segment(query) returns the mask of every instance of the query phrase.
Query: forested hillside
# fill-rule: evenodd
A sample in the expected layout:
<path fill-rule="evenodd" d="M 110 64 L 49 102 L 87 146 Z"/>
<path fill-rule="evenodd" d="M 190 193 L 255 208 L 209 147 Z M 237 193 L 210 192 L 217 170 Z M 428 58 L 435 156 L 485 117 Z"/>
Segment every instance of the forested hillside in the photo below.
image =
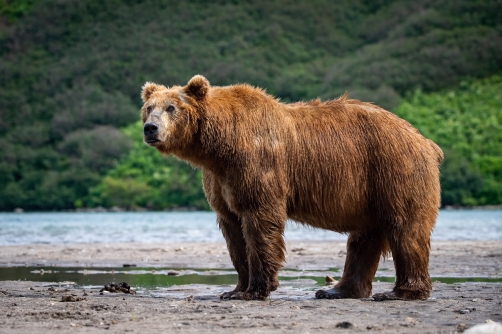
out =
<path fill-rule="evenodd" d="M 443 170 L 444 203 L 466 205 L 502 203 L 502 196 L 495 189 L 501 182 L 500 151 L 485 147 L 483 140 L 500 146 L 501 136 L 477 138 L 471 131 L 476 124 L 476 135 L 491 133 L 500 126 L 501 99 L 490 99 L 490 93 L 470 100 L 473 87 L 500 87 L 500 77 L 475 81 L 502 72 L 502 2 L 461 0 L 415 1 L 395 0 L 313 1 L 146 1 L 116 0 L 110 1 L 0 0 L 0 199 L 0 211 L 19 207 L 30 210 L 70 209 L 81 206 L 116 205 L 131 208 L 141 206 L 158 209 L 179 206 L 207 207 L 200 190 L 200 174 L 175 159 L 163 158 L 134 139 L 140 129 L 135 123 L 139 118 L 140 88 L 146 80 L 168 85 L 185 83 L 193 74 L 204 74 L 215 86 L 244 82 L 266 88 L 268 92 L 288 101 L 336 97 L 348 90 L 353 97 L 375 102 L 406 118 L 443 147 L 447 156 Z M 480 114 L 467 107 L 436 109 L 436 104 L 464 105 L 468 99 Z M 463 92 L 464 100 L 457 100 L 454 92 Z M 456 135 L 443 135 L 442 130 Z"/>
<path fill-rule="evenodd" d="M 443 148 L 445 155 L 445 159 L 441 169 L 442 199 L 442 205 L 479 205 L 498 204 L 502 203 L 502 76 L 498 75 L 485 79 L 473 81 L 462 81 L 455 90 L 446 90 L 435 93 L 424 93 L 418 90 L 409 95 L 394 112 L 409 121 L 420 130 L 423 135 L 433 140 Z"/>

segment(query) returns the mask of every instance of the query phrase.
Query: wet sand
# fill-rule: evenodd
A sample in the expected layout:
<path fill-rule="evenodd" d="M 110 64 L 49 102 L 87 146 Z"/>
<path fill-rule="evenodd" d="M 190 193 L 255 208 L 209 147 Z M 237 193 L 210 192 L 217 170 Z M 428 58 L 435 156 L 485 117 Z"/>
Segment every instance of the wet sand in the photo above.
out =
<path fill-rule="evenodd" d="M 470 326 L 490 320 L 502 323 L 502 283 L 477 283 L 445 284 L 436 282 L 430 299 L 422 301 L 393 301 L 375 302 L 370 299 L 348 300 L 318 300 L 314 298 L 315 288 L 307 284 L 294 286 L 284 284 L 266 301 L 221 301 L 218 296 L 223 291 L 232 290 L 231 286 L 192 285 L 144 291 L 135 295 L 108 293 L 100 295 L 98 287 L 85 289 L 57 284 L 53 287 L 41 282 L 0 281 L 0 332 L 28 333 L 59 329 L 63 331 L 96 332 L 105 328 L 117 332 L 153 332 L 166 331 L 201 332 L 209 330 L 216 332 L 333 332 L 356 333 L 362 332 L 415 333 L 461 332 Z M 134 264 L 141 267 L 192 268 L 232 268 L 225 245 L 221 243 L 180 243 L 176 244 L 88 244 L 0 246 L 0 266 L 121 267 L 125 264 Z M 500 278 L 502 265 L 502 241 L 433 242 L 430 260 L 430 273 L 432 277 L 473 277 Z M 330 268 L 343 268 L 345 257 L 345 242 L 289 242 L 286 268 L 326 271 Z M 392 276 L 394 272 L 392 258 L 380 262 L 379 271 L 381 275 Z M 373 294 L 392 289 L 392 284 L 375 282 Z M 62 296 L 72 296 L 86 299 L 74 302 L 61 302 Z"/>
<path fill-rule="evenodd" d="M 0 266 L 83 267 L 121 267 L 125 264 L 133 264 L 139 267 L 198 268 L 225 269 L 233 268 L 225 243 L 177 243 L 163 244 L 123 243 L 121 244 L 72 244 L 50 245 L 44 244 L 36 245 L 0 246 Z M 502 277 L 502 241 L 442 241 L 431 243 L 430 267 L 430 276 L 453 277 Z M 346 243 L 338 241 L 292 241 L 287 243 L 287 261 L 284 268 L 312 270 L 326 270 L 330 268 L 343 268 L 346 254 Z M 394 276 L 394 269 L 392 257 L 380 260 L 379 269 L 386 271 L 385 275 Z"/>

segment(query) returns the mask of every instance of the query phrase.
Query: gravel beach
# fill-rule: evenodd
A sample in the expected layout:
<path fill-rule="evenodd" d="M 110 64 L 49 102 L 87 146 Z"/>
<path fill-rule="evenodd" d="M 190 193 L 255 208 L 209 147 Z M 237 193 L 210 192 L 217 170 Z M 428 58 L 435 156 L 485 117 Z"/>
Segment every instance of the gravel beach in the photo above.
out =
<path fill-rule="evenodd" d="M 119 332 L 160 332 L 176 331 L 192 333 L 208 331 L 219 332 L 301 333 L 330 332 L 350 333 L 371 332 L 394 333 L 459 333 L 474 325 L 488 321 L 502 322 L 502 282 L 474 282 L 450 284 L 434 282 L 431 298 L 421 301 L 391 301 L 377 302 L 370 299 L 346 300 L 318 300 L 314 298 L 315 290 L 324 287 L 314 286 L 306 280 L 305 284 L 284 284 L 265 301 L 221 301 L 218 294 L 233 287 L 222 285 L 185 285 L 147 290 L 137 294 L 113 293 L 100 294 L 99 287 L 82 287 L 59 282 L 13 281 L 0 281 L 0 333 L 44 332 L 50 330 L 69 332 L 96 332 L 104 330 Z M 232 269 L 225 245 L 221 243 L 197 243 L 151 244 L 128 243 L 124 244 L 80 244 L 0 246 L 0 267 L 22 266 L 39 267 L 122 267 L 125 263 L 142 267 Z M 430 262 L 431 277 L 476 277 L 494 280 L 501 278 L 502 258 L 502 243 L 498 241 L 446 241 L 432 243 Z M 318 271 L 322 273 L 330 268 L 343 268 L 345 257 L 345 242 L 288 242 L 288 255 L 285 269 Z M 392 258 L 381 261 L 377 275 L 394 276 Z M 392 283 L 374 282 L 373 293 L 383 292 L 392 288 Z"/>

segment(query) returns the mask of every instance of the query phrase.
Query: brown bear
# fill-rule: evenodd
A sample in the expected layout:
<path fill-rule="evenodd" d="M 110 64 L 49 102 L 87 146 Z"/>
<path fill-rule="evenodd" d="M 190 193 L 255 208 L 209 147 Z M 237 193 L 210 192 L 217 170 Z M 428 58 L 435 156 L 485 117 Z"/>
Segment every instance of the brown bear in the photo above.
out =
<path fill-rule="evenodd" d="M 440 203 L 439 166 L 443 157 L 441 149 L 423 136 L 407 122 L 372 104 L 343 97 L 323 103 L 319 100 L 286 104 L 267 94 L 264 90 L 244 84 L 221 87 L 211 86 L 203 76 L 196 75 L 184 86 L 167 87 L 147 82 L 142 88 L 142 120 L 144 124 L 144 141 L 164 155 L 172 154 L 203 170 L 203 189 L 210 205 L 217 215 L 217 222 L 225 238 L 232 262 L 238 273 L 238 283 L 235 290 L 222 294 L 222 299 L 263 299 L 278 287 L 277 274 L 285 260 L 284 228 L 288 218 L 306 225 L 348 234 L 347 255 L 342 277 L 334 289 L 317 291 L 316 298 L 362 298 L 371 296 L 372 283 L 381 255 L 392 253 L 397 276 L 393 291 L 376 295 L 374 299 L 423 299 L 429 297 L 431 285 L 428 269 L 431 232 L 434 226 Z"/>

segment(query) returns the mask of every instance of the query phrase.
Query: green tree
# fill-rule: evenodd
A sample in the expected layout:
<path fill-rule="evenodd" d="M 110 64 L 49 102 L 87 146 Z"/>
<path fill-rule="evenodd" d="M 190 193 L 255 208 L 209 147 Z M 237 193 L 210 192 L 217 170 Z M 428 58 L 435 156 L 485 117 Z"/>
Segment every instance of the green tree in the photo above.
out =
<path fill-rule="evenodd" d="M 406 119 L 420 130 L 423 135 L 435 141 L 446 153 L 442 171 L 443 205 L 479 205 L 498 204 L 502 203 L 502 130 L 502 76 L 497 75 L 486 79 L 463 81 L 457 89 L 433 93 L 424 93 L 418 90 L 408 96 L 395 111 L 396 114 Z"/>
<path fill-rule="evenodd" d="M 202 180 L 201 171 L 194 169 L 184 162 L 180 161 L 173 157 L 164 157 L 153 148 L 149 147 L 143 143 L 142 134 L 142 124 L 138 121 L 123 129 L 123 133 L 133 141 L 133 146 L 129 153 L 121 159 L 119 164 L 108 172 L 106 176 L 96 187 L 91 190 L 91 194 L 86 204 L 90 206 L 102 205 L 107 207 L 116 206 L 127 208 L 145 207 L 158 210 L 173 209 L 181 207 L 207 210 L 209 207 L 202 190 Z"/>

